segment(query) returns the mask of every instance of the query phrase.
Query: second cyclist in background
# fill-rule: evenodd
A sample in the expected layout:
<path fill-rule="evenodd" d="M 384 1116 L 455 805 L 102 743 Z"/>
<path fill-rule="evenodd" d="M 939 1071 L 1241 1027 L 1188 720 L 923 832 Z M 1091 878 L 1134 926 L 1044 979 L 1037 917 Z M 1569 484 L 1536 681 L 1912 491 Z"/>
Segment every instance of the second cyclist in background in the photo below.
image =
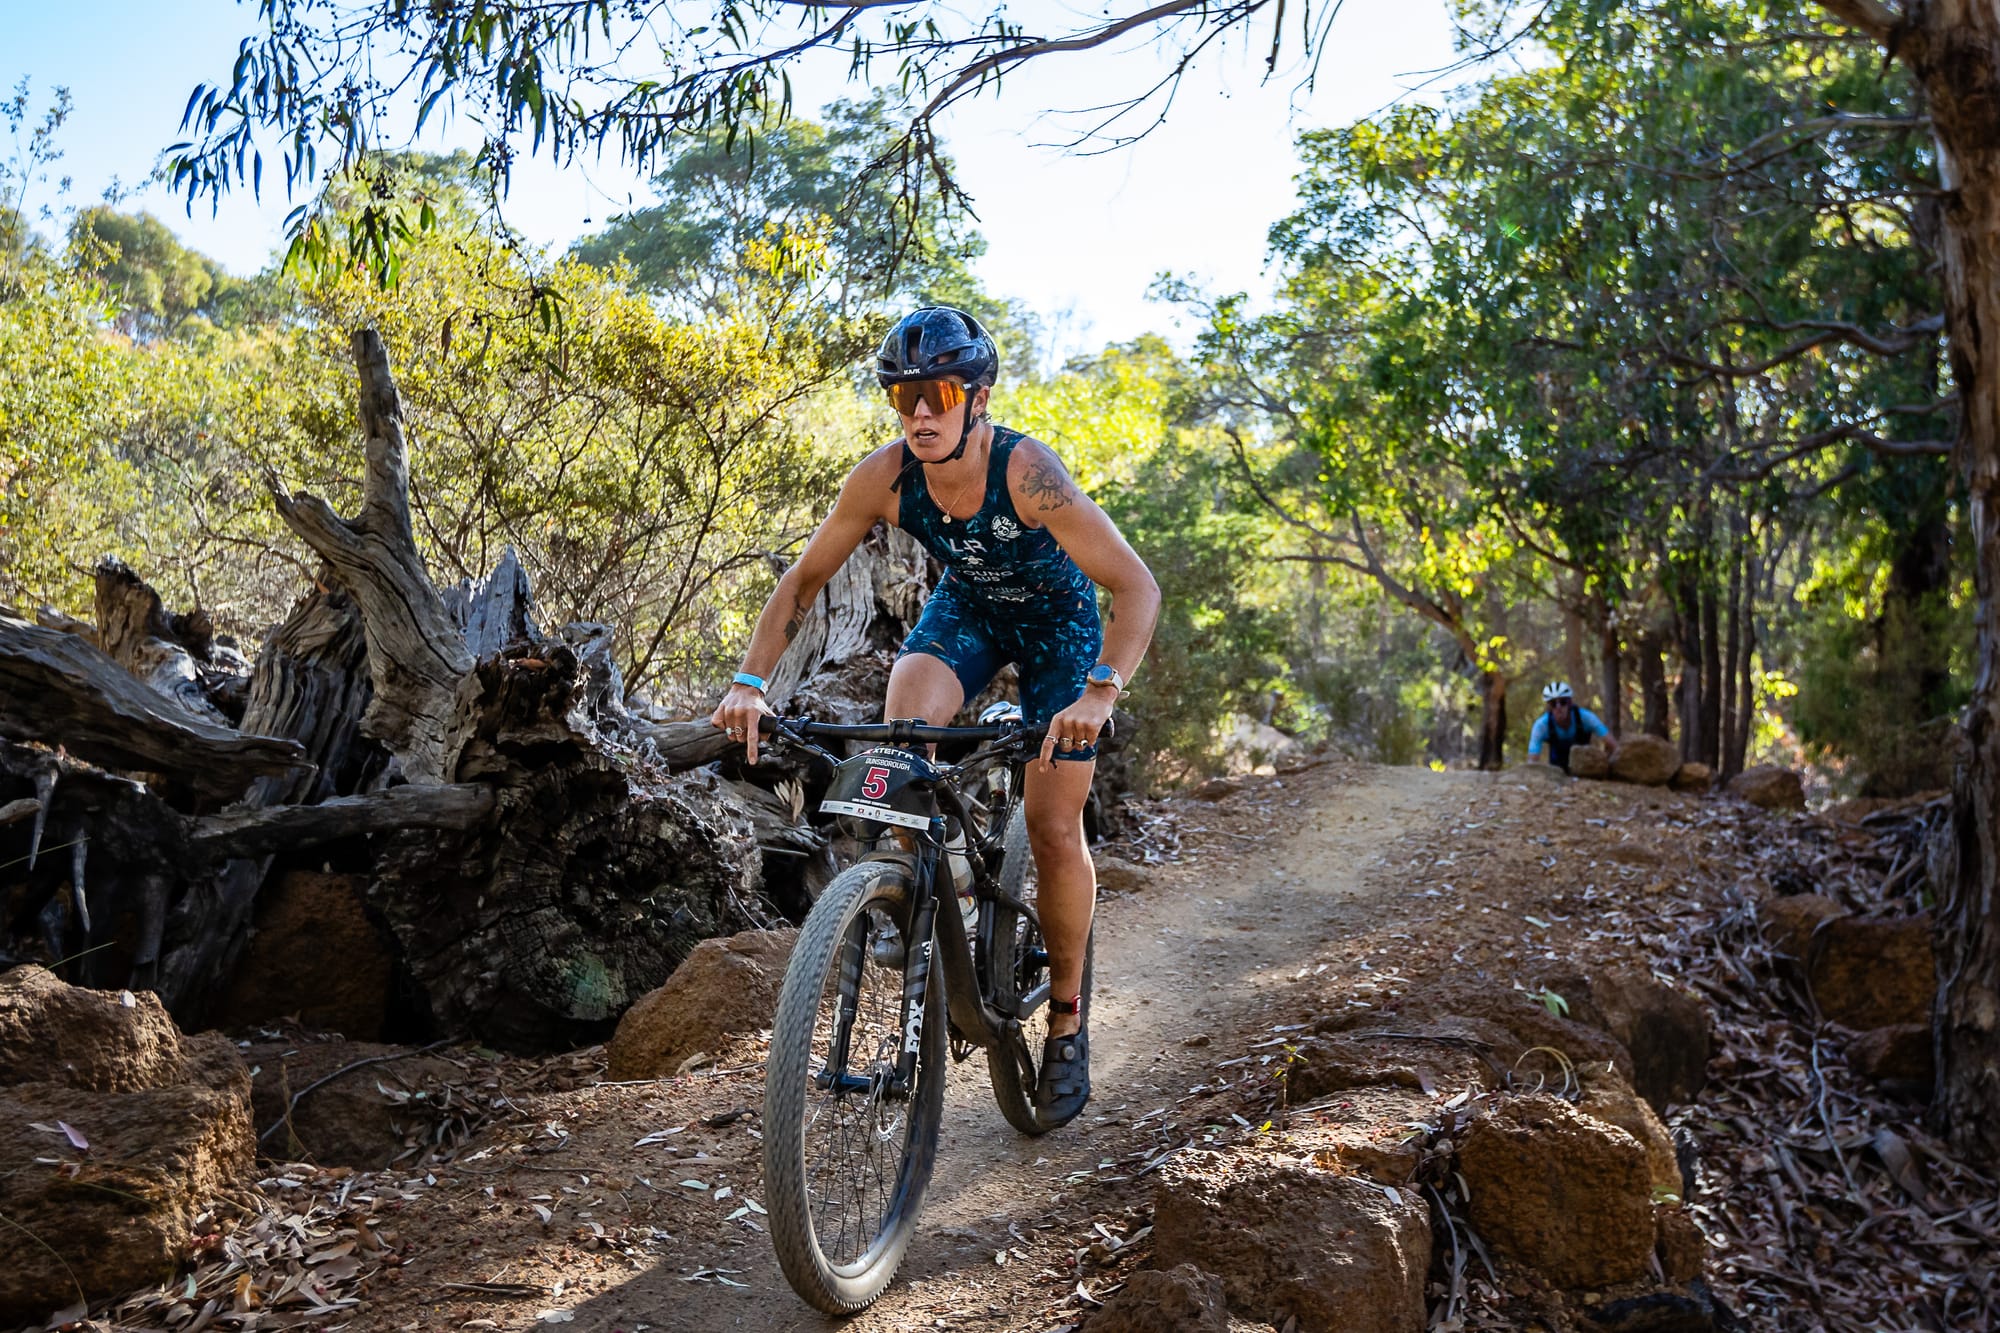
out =
<path fill-rule="evenodd" d="M 1593 712 L 1576 704 L 1569 683 L 1557 680 L 1545 687 L 1542 695 L 1546 710 L 1537 720 L 1531 732 L 1528 751 L 1531 762 L 1542 757 L 1546 748 L 1548 763 L 1568 772 L 1570 753 L 1573 748 L 1599 738 L 1603 740 L 1607 751 L 1616 753 L 1617 741 L 1603 721 Z"/>

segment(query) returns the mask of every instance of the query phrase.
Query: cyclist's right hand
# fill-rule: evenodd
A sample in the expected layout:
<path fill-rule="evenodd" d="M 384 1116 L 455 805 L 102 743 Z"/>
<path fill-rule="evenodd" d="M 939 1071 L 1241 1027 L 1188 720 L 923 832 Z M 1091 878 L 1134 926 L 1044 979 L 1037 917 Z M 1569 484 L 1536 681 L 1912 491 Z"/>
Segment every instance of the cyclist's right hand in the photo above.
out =
<path fill-rule="evenodd" d="M 732 741 L 739 740 L 745 742 L 747 762 L 753 765 L 757 764 L 760 738 L 759 723 L 761 716 L 774 715 L 760 691 L 742 684 L 732 684 L 710 719 L 713 726 L 726 731 Z"/>

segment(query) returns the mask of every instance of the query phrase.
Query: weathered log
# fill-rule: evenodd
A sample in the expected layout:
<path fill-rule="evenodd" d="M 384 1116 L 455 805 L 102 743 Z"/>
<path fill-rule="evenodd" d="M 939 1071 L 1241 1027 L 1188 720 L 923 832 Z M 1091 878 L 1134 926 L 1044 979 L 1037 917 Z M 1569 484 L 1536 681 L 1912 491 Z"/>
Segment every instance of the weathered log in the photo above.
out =
<path fill-rule="evenodd" d="M 362 610 L 374 690 L 363 728 L 390 748 L 410 782 L 441 782 L 453 759 L 447 752 L 453 695 L 474 660 L 442 597 L 429 579 L 415 545 L 408 504 L 408 455 L 399 400 L 380 333 L 365 329 L 353 335 L 352 345 L 361 381 L 360 414 L 366 439 L 363 506 L 354 520 L 343 520 L 321 498 L 303 493 L 287 496 L 273 488 L 274 501 L 288 526 L 329 563 Z"/>
<path fill-rule="evenodd" d="M 767 696 L 775 707 L 791 703 L 801 687 L 855 659 L 899 646 L 920 613 L 931 584 L 930 560 L 916 540 L 902 531 L 878 524 L 821 592 L 771 674 Z M 874 695 L 875 716 L 880 716 L 881 695 Z M 821 688 L 822 697 L 836 697 Z"/>
<path fill-rule="evenodd" d="M 164 775 L 168 791 L 189 791 L 207 800 L 227 800 L 240 795 L 255 777 L 291 774 L 308 767 L 303 751 L 294 741 L 240 733 L 225 726 L 195 718 L 167 701 L 83 638 L 0 615 L 0 735 L 58 746 L 104 768 Z"/>
<path fill-rule="evenodd" d="M 41 749 L 0 740 L 0 790 L 18 784 L 36 789 L 37 823 L 29 842 L 50 855 L 29 858 L 0 856 L 16 866 L 17 911 L 34 913 L 42 928 L 48 961 L 75 958 L 66 971 L 72 980 L 99 987 L 149 984 L 158 958 L 173 869 L 188 862 L 184 818 L 142 784 Z M 51 835 L 43 846 L 40 830 L 44 818 Z"/>
<path fill-rule="evenodd" d="M 261 651 L 250 685 L 244 726 L 298 740 L 315 765 L 305 773 L 257 780 L 238 807 L 245 813 L 293 802 L 314 802 L 371 788 L 387 773 L 388 753 L 359 733 L 371 691 L 361 617 L 351 599 L 321 579 L 317 590 L 301 598 Z M 198 882 L 175 894 L 154 985 L 175 1017 L 186 1025 L 205 1020 L 209 1003 L 226 988 L 247 941 L 255 903 L 270 870 L 269 854 L 233 858 L 213 874 L 197 869 Z"/>
<path fill-rule="evenodd" d="M 219 725 L 230 725 L 230 720 L 211 703 L 196 657 L 206 657 L 213 644 L 213 630 L 206 613 L 199 610 L 170 620 L 156 591 L 122 561 L 110 556 L 99 562 L 94 572 L 97 645 L 112 659 L 189 715 Z"/>
<path fill-rule="evenodd" d="M 701 939 L 770 922 L 755 904 L 756 853 L 749 823 L 715 793 L 712 774 L 690 774 L 658 789 L 636 790 L 610 765 L 546 766 L 497 788 L 494 818 L 468 834 L 397 834 L 388 838 L 369 889 L 370 905 L 387 920 L 442 1032 L 472 1032 L 505 1048 L 544 1050 L 602 1041 L 625 1007 L 661 983 Z"/>
<path fill-rule="evenodd" d="M 41 801 L 34 797 L 25 797 L 0 805 L 0 826 L 4 826 L 41 813 L 43 807 Z"/>
<path fill-rule="evenodd" d="M 345 838 L 365 837 L 403 829 L 466 830 L 486 819 L 493 811 L 493 790 L 480 784 L 454 784 L 442 786 L 400 786 L 361 796 L 337 797 L 315 805 L 272 806 L 259 809 L 243 808 L 196 820 L 190 834 L 190 848 L 198 854 L 253 857 Z"/>
<path fill-rule="evenodd" d="M 505 547 L 497 567 L 478 584 L 467 578 L 443 597 L 453 620 L 461 626 L 466 649 L 474 659 L 490 656 L 518 643 L 537 643 L 542 639 L 533 622 L 532 599 L 528 579 L 511 544 Z"/>

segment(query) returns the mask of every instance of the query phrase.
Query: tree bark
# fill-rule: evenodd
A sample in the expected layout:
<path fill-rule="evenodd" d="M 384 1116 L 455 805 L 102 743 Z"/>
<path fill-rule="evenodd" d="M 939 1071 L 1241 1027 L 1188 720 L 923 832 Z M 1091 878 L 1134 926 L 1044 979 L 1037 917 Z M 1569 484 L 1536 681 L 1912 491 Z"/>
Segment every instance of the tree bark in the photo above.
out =
<path fill-rule="evenodd" d="M 1991 0 L 1935 0 L 1911 6 L 1903 53 L 1925 85 L 1940 153 L 1940 175 L 1948 190 L 1943 235 L 1943 280 L 1951 364 L 1962 402 L 1957 453 L 1969 502 L 1977 591 L 1978 669 L 1971 700 L 1962 720 L 1963 740 L 1954 797 L 1956 876 L 1944 887 L 1936 918 L 1940 974 L 1937 1109 L 1955 1146 L 1987 1164 L 2000 1158 L 2000 970 L 2000 7 Z"/>
<path fill-rule="evenodd" d="M 1647 629 L 1639 632 L 1633 639 L 1641 701 L 1643 733 L 1668 738 L 1671 728 L 1671 701 L 1664 661 L 1664 637 L 1655 630 Z"/>
<path fill-rule="evenodd" d="M 1942 278 L 1950 363 L 1961 403 L 1956 455 L 1969 507 L 1977 594 L 1977 669 L 1972 698 L 1962 717 L 1950 839 L 1937 868 L 1936 950 L 1940 979 L 1937 1019 L 1938 1086 L 1932 1106 L 1957 1150 L 1988 1164 L 2000 1159 L 2000 975 L 2000 5 L 1993 0 L 1915 0 L 1900 14 L 1876 0 L 1822 0 L 1828 10 L 1866 32 L 1909 66 L 1923 85 L 1939 155 L 1940 179 L 1946 190 L 1942 232 Z"/>
<path fill-rule="evenodd" d="M 1718 684 L 1720 712 L 1720 772 L 1724 779 L 1735 776 L 1741 767 L 1740 753 L 1742 748 L 1739 730 L 1745 723 L 1739 714 L 1738 683 L 1744 624 L 1743 603 L 1744 599 L 1743 536 L 1740 516 L 1732 516 L 1726 619 L 1724 630 L 1724 658 Z"/>
<path fill-rule="evenodd" d="M 1621 675 L 1622 657 L 1618 632 L 1610 617 L 1606 613 L 1599 641 L 1599 672 L 1605 724 L 1614 738 L 1622 738 L 1625 709 Z"/>
<path fill-rule="evenodd" d="M 1504 767 L 1507 724 L 1506 698 L 1508 679 L 1504 673 L 1490 671 L 1481 673 L 1482 706 L 1479 767 L 1482 771 L 1494 771 Z"/>
<path fill-rule="evenodd" d="M 1692 583 L 1684 581 L 1676 591 L 1675 614 L 1679 663 L 1676 703 L 1681 729 L 1681 755 L 1684 762 L 1702 762 L 1705 748 L 1702 679 L 1703 653 L 1699 595 Z M 1683 580 L 1691 579 L 1694 572 L 1684 567 L 1680 574 Z"/>
<path fill-rule="evenodd" d="M 1701 686 L 1700 701 L 1702 760 L 1713 769 L 1719 767 L 1721 742 L 1721 705 L 1724 691 L 1717 594 L 1710 576 L 1709 558 L 1705 554 L 1701 567 L 1702 579 L 1699 594 L 1701 649 Z"/>
<path fill-rule="evenodd" d="M 330 564 L 362 610 L 374 691 L 363 729 L 389 747 L 409 782 L 441 782 L 454 757 L 446 752 L 454 691 L 473 663 L 463 635 L 427 574 L 415 546 L 408 504 L 408 454 L 399 399 L 379 332 L 363 329 L 351 339 L 361 383 L 360 416 L 366 440 L 363 507 L 356 519 L 344 520 L 316 495 L 272 493 L 281 515 L 294 532 Z"/>
<path fill-rule="evenodd" d="M 1758 643 L 1756 625 L 1756 596 L 1759 579 L 1759 558 L 1753 545 L 1744 554 L 1746 569 L 1744 581 L 1742 624 L 1742 641 L 1738 690 L 1737 713 L 1740 720 L 1728 771 L 1731 775 L 1742 772 L 1747 762 L 1747 751 L 1755 724 L 1755 705 L 1754 658 Z"/>
<path fill-rule="evenodd" d="M 256 777 L 298 773 L 307 767 L 303 750 L 292 741 L 241 733 L 226 726 L 197 718 L 136 678 L 84 638 L 0 615 L 0 734 L 65 748 L 82 759 L 115 770 L 163 775 L 167 788 L 205 802 L 237 798 Z"/>

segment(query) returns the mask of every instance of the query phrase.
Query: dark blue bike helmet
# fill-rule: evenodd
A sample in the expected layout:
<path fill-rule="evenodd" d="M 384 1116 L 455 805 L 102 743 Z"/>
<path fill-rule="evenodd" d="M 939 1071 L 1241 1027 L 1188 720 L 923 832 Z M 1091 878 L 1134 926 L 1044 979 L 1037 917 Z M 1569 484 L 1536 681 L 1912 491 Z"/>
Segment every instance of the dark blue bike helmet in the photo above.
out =
<path fill-rule="evenodd" d="M 950 376 L 963 380 L 969 393 L 996 382 L 999 358 L 995 341 L 972 315 L 949 306 L 924 306 L 898 320 L 877 351 L 877 380 L 885 390 L 894 383 Z M 975 421 L 968 405 L 960 438 L 955 449 L 941 463 L 953 462 L 965 453 Z M 922 465 L 913 455 L 890 487 L 897 492 L 910 471 Z"/>
<path fill-rule="evenodd" d="M 963 380 L 969 390 L 996 383 L 999 360 L 996 343 L 979 322 L 966 312 L 949 306 L 927 306 L 913 311 L 899 320 L 882 342 L 877 354 L 877 378 L 884 389 L 895 382 L 935 378 L 946 374 Z"/>

